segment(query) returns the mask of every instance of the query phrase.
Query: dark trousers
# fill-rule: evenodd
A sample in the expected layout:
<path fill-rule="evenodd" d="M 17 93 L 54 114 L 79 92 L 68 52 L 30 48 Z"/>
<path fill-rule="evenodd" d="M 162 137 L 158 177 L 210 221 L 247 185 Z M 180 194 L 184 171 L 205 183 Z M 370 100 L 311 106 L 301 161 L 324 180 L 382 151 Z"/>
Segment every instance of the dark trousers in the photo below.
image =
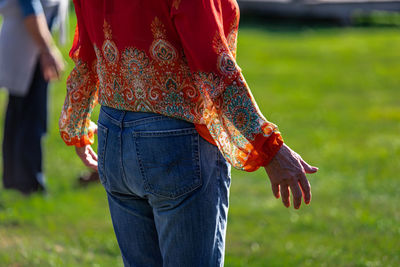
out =
<path fill-rule="evenodd" d="M 30 87 L 28 95 L 22 97 L 10 95 L 7 108 L 4 128 L 3 151 L 3 182 L 4 188 L 15 189 L 26 194 L 45 189 L 43 172 L 42 167 L 42 137 L 46 134 L 47 126 L 47 104 L 48 98 L 47 94 L 48 84 L 45 80 L 39 62 L 36 67 Z"/>

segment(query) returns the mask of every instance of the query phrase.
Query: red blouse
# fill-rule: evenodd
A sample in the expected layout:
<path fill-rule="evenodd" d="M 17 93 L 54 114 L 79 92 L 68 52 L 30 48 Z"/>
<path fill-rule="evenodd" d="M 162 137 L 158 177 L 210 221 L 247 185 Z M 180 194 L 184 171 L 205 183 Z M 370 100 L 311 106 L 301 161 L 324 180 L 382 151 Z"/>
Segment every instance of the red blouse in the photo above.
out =
<path fill-rule="evenodd" d="M 62 138 L 69 145 L 81 146 L 93 143 L 93 132 L 89 129 L 91 112 L 97 101 L 102 105 L 124 110 L 157 113 L 193 122 L 201 135 L 218 146 L 223 155 L 235 168 L 251 171 L 266 165 L 279 149 L 283 142 L 276 126 L 266 120 L 259 110 L 235 60 L 239 17 L 239 10 L 235 0 L 104 0 L 74 0 L 78 24 L 70 55 L 76 64 L 67 81 L 67 93 L 59 124 Z"/>

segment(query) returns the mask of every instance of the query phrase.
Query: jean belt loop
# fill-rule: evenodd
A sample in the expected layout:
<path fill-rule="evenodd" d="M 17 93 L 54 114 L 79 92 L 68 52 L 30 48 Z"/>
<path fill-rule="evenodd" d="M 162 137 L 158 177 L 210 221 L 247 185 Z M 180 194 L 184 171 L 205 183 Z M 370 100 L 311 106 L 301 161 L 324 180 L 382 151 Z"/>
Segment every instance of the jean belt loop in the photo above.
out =
<path fill-rule="evenodd" d="M 124 119 L 127 113 L 126 111 L 122 111 L 121 114 L 119 122 L 119 125 L 122 130 L 123 126 Z"/>

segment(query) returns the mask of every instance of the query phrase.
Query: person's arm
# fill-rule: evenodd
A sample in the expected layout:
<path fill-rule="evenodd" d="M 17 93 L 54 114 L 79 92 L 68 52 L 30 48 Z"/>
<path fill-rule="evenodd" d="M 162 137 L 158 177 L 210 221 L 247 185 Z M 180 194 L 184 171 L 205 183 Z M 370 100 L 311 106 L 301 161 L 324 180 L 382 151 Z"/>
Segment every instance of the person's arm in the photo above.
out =
<path fill-rule="evenodd" d="M 60 52 L 55 45 L 46 21 L 41 4 L 39 0 L 18 0 L 24 17 L 24 25 L 39 49 L 41 66 L 42 66 L 44 76 L 46 80 L 60 79 L 60 73 L 64 67 L 63 59 Z"/>
<path fill-rule="evenodd" d="M 229 29 L 224 24 L 224 14 L 232 15 L 235 1 L 231 1 L 231 6 L 227 5 L 228 0 L 223 5 L 221 0 L 182 0 L 177 7 L 172 7 L 172 17 L 183 47 L 194 81 L 202 96 L 205 103 L 203 119 L 211 135 L 226 159 L 236 168 L 247 171 L 254 171 L 262 166 L 266 166 L 282 145 L 283 141 L 276 125 L 266 120 L 260 111 L 238 66 L 235 59 L 236 50 L 235 46 L 239 15 Z"/>
<path fill-rule="evenodd" d="M 96 132 L 96 126 L 90 119 L 91 114 L 94 107 L 97 103 L 97 86 L 98 80 L 93 65 L 96 59 L 93 46 L 86 29 L 82 14 L 81 16 L 80 1 L 74 1 L 77 18 L 77 25 L 73 45 L 70 51 L 70 56 L 75 63 L 75 67 L 70 74 L 67 80 L 67 93 L 60 117 L 59 124 L 60 133 L 62 138 L 67 145 L 75 146 L 77 153 L 86 166 L 97 170 L 97 156 L 90 146 L 94 141 L 94 135 Z"/>
<path fill-rule="evenodd" d="M 261 113 L 235 60 L 235 45 L 237 24 L 231 26 L 231 33 L 226 37 L 223 21 L 224 7 L 221 0 L 181 0 L 180 4 L 172 8 L 172 16 L 196 84 L 205 102 L 204 120 L 213 138 L 226 159 L 236 168 L 252 172 L 262 166 L 266 167 L 267 172 L 271 180 L 274 195 L 278 197 L 282 196 L 283 203 L 289 207 L 289 185 L 294 197 L 294 207 L 299 209 L 301 201 L 301 192 L 303 192 L 305 201 L 308 205 L 311 197 L 311 193 L 308 181 L 304 174 L 306 172 L 316 172 L 317 169 L 306 164 L 298 155 L 285 145 L 276 126 L 272 123 L 267 121 Z M 234 7 L 234 0 L 230 5 Z"/>
<path fill-rule="evenodd" d="M 40 14 L 38 15 L 31 15 L 25 18 L 24 21 L 25 26 L 39 48 L 40 58 L 40 62 L 42 67 L 43 75 L 47 81 L 51 80 L 60 79 L 60 75 L 64 67 L 64 61 L 62 56 L 60 52 L 54 43 L 50 32 L 48 28 L 46 20 L 44 14 Z"/>

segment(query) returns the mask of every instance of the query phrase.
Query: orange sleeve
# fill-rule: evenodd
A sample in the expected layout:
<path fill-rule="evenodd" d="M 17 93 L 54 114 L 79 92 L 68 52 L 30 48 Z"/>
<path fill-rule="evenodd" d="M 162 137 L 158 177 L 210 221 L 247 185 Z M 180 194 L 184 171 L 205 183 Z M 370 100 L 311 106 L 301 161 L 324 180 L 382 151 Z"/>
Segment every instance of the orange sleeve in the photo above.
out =
<path fill-rule="evenodd" d="M 80 147 L 93 143 L 94 139 L 94 132 L 89 128 L 90 124 L 90 116 L 94 107 L 97 103 L 97 77 L 94 68 L 96 58 L 93 47 L 88 34 L 85 28 L 83 18 L 80 11 L 80 2 L 76 0 L 74 1 L 77 18 L 77 24 L 73 44 L 69 54 L 75 65 L 67 80 L 67 93 L 59 121 L 59 129 L 62 138 L 67 145 L 74 145 Z"/>
<path fill-rule="evenodd" d="M 236 40 L 239 17 L 236 1 L 232 0 L 223 1 L 219 0 L 180 0 L 173 8 L 171 14 L 177 31 L 184 49 L 184 52 L 191 70 L 195 85 L 199 90 L 205 102 L 203 117 L 203 122 L 207 127 L 208 131 L 224 156 L 235 168 L 247 171 L 253 171 L 267 164 L 284 143 L 276 125 L 266 120 L 260 111 L 242 74 L 235 60 L 236 50 Z"/>

